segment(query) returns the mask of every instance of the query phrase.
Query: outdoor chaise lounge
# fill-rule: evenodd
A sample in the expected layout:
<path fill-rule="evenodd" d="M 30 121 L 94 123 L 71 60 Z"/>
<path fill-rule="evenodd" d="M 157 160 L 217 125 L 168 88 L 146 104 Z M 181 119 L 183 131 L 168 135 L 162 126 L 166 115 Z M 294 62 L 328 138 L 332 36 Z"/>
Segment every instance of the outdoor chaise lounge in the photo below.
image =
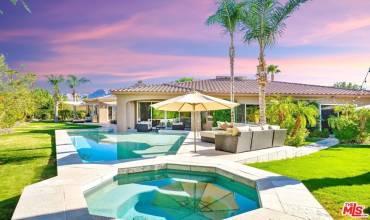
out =
<path fill-rule="evenodd" d="M 215 135 L 218 134 L 223 134 L 227 132 L 223 130 L 213 130 L 211 131 L 200 131 L 201 141 L 211 143 L 215 143 Z"/>

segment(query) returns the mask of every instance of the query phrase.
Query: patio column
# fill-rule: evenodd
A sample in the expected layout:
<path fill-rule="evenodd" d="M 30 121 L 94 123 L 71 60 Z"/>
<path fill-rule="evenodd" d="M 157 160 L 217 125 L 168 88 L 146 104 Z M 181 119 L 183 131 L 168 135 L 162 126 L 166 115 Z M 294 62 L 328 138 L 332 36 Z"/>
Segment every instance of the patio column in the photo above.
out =
<path fill-rule="evenodd" d="M 127 131 L 128 126 L 127 117 L 127 100 L 125 100 L 125 98 L 121 96 L 117 96 L 117 130 L 120 132 Z"/>
<path fill-rule="evenodd" d="M 135 116 L 135 105 L 134 101 L 130 101 L 126 103 L 127 107 L 127 110 L 126 119 L 128 123 L 127 126 L 128 128 L 133 129 L 135 126 L 136 119 Z"/>
<path fill-rule="evenodd" d="M 108 107 L 106 105 L 100 104 L 98 108 L 99 120 L 98 122 L 101 123 L 107 123 L 109 122 L 108 115 Z"/>

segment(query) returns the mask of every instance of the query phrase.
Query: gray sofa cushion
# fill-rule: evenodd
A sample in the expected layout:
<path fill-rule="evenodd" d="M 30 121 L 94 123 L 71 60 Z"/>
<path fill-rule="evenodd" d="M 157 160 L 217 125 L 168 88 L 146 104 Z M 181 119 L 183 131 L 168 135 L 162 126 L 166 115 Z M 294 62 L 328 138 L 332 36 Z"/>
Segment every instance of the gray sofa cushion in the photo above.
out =
<path fill-rule="evenodd" d="M 251 150 L 257 150 L 266 148 L 270 148 L 272 147 L 273 137 L 273 130 L 262 130 L 258 131 L 253 131 L 252 143 Z"/>
<path fill-rule="evenodd" d="M 287 134 L 287 129 L 276 129 L 274 130 L 273 147 L 284 146 L 285 141 Z"/>

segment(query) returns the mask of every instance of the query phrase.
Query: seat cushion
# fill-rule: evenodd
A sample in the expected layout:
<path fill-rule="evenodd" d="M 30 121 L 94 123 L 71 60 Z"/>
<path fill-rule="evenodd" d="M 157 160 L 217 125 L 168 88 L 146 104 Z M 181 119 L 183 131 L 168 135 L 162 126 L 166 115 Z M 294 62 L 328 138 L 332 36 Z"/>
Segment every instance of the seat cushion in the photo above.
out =
<path fill-rule="evenodd" d="M 215 135 L 216 131 L 200 131 L 200 136 L 210 138 L 215 138 Z"/>
<path fill-rule="evenodd" d="M 280 126 L 278 125 L 270 125 L 269 128 L 275 130 L 280 129 Z"/>
<path fill-rule="evenodd" d="M 238 132 L 245 132 L 250 131 L 250 126 L 240 126 L 236 128 L 240 131 Z"/>
<path fill-rule="evenodd" d="M 254 126 L 249 128 L 251 129 L 249 130 L 254 131 L 260 131 L 263 129 L 259 126 Z"/>

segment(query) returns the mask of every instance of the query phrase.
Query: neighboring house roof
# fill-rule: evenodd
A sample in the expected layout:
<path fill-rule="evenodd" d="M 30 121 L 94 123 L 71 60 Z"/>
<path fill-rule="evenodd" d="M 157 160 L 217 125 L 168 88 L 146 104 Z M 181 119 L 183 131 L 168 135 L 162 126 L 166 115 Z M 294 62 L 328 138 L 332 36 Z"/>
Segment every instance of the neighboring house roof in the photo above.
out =
<path fill-rule="evenodd" d="M 105 96 L 98 97 L 96 98 L 84 99 L 84 102 L 93 104 L 96 103 L 103 103 L 113 105 L 117 104 L 116 103 L 116 96 L 112 95 L 107 95 Z"/>
<path fill-rule="evenodd" d="M 191 91 L 193 88 L 198 91 L 211 94 L 230 94 L 230 81 L 227 79 L 209 79 L 207 80 L 199 80 L 190 82 L 170 83 L 148 85 L 112 90 L 112 93 L 117 94 L 142 93 L 183 93 Z M 326 86 L 304 84 L 296 83 L 274 81 L 268 83 L 266 87 L 266 95 L 328 95 L 351 96 L 361 95 L 370 96 L 370 91 L 366 90 L 362 91 L 338 88 Z M 234 84 L 235 88 L 235 94 L 244 95 L 258 95 L 258 84 L 257 80 L 243 79 L 241 80 L 236 80 Z"/>

